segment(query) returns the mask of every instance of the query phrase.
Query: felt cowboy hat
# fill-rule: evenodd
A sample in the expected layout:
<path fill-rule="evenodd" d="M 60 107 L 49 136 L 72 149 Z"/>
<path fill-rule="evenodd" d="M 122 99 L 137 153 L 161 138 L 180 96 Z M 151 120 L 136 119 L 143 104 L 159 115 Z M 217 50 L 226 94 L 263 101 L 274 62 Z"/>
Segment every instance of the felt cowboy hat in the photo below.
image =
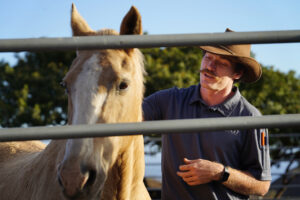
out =
<path fill-rule="evenodd" d="M 249 44 L 244 44 L 242 45 L 228 45 L 208 46 L 200 46 L 200 48 L 207 52 L 208 52 L 224 56 L 229 56 L 235 58 L 236 58 L 237 62 L 244 66 L 245 71 L 244 72 L 242 78 L 241 76 L 241 81 L 247 83 L 252 83 L 257 81 L 261 77 L 262 71 L 260 64 L 254 59 L 255 58 L 250 57 L 251 45 Z M 225 32 L 233 32 L 233 31 L 227 28 Z"/>

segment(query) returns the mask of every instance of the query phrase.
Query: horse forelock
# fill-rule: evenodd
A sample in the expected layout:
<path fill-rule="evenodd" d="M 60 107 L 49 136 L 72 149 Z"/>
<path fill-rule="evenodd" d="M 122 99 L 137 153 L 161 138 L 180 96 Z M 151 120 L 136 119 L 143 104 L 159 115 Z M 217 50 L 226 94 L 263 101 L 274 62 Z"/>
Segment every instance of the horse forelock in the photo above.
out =
<path fill-rule="evenodd" d="M 102 29 L 100 30 L 96 32 L 95 31 L 95 35 L 116 35 L 116 36 L 120 34 L 116 31 L 112 29 Z"/>
<path fill-rule="evenodd" d="M 92 31 L 81 33 L 81 36 L 103 36 L 107 35 L 107 36 L 111 35 L 118 36 L 119 34 L 120 33 L 112 29 L 101 29 L 97 31 Z"/>

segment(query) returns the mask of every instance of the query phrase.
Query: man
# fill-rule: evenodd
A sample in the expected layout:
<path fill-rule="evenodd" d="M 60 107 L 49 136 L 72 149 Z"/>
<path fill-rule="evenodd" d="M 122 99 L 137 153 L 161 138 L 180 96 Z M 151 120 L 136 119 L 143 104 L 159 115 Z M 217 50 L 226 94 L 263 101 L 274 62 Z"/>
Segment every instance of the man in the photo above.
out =
<path fill-rule="evenodd" d="M 162 136 L 162 199 L 169 200 L 180 199 L 184 200 L 193 199 L 248 199 L 250 195 L 265 195 L 269 189 L 271 177 L 270 170 L 269 148 L 267 142 L 268 132 L 264 129 L 255 129 L 251 130 L 231 130 L 182 134 L 166 134 Z M 250 83 L 257 81 L 261 76 L 262 70 L 258 62 L 250 56 L 250 45 L 230 45 L 226 46 L 200 46 L 205 53 L 201 63 L 200 78 L 200 84 L 182 89 L 174 88 L 160 91 L 146 98 L 143 104 L 144 120 L 184 119 L 193 118 L 227 117 L 242 116 L 261 116 L 260 112 L 245 99 L 240 93 L 234 82 L 239 81 Z M 232 32 L 228 28 L 225 32 Z"/>

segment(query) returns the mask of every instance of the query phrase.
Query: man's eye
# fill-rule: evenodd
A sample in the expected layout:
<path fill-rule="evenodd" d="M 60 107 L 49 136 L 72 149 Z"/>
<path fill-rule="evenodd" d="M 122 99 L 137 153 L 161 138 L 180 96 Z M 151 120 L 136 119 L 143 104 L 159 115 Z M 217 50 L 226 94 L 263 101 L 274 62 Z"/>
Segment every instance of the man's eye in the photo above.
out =
<path fill-rule="evenodd" d="M 208 56 L 205 58 L 209 61 L 213 60 L 213 58 Z"/>

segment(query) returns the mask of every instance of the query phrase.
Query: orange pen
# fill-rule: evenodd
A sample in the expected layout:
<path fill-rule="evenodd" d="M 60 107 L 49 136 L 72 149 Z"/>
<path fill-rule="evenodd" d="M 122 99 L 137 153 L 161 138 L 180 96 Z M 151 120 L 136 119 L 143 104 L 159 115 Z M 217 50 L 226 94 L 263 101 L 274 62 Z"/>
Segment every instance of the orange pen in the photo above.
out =
<path fill-rule="evenodd" d="M 263 132 L 261 132 L 261 145 L 264 146 L 265 144 L 265 133 Z"/>

